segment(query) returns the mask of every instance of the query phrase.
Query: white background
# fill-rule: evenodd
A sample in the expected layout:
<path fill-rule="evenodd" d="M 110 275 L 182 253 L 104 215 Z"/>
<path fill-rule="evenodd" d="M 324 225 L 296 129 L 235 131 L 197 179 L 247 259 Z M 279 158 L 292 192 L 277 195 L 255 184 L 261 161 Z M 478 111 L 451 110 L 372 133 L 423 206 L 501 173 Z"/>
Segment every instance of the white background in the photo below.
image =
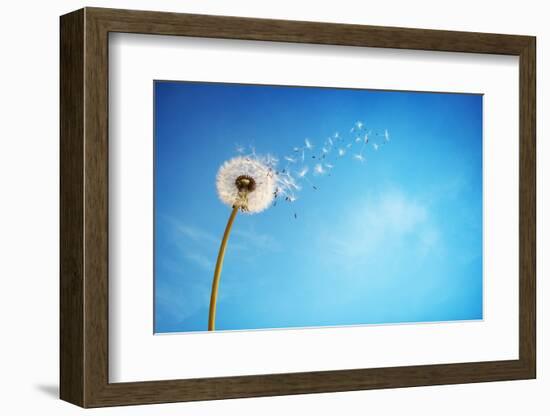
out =
<path fill-rule="evenodd" d="M 543 2 L 529 0 L 507 4 L 502 1 L 462 1 L 458 2 L 416 1 L 355 2 L 346 0 L 335 2 L 303 2 L 284 0 L 259 2 L 240 0 L 221 2 L 212 0 L 84 2 L 64 1 L 6 3 L 2 11 L 1 35 L 3 54 L 0 68 L 2 87 L 0 175 L 2 198 L 0 221 L 1 267 L 0 313 L 3 332 L 0 346 L 1 392 L 0 410 L 7 414 L 78 414 L 84 411 L 56 399 L 58 380 L 58 59 L 58 15 L 86 5 L 277 18 L 525 34 L 538 36 L 538 247 L 538 307 L 539 351 L 538 380 L 342 393 L 181 404 L 173 404 L 87 411 L 88 414 L 176 414 L 180 415 L 313 413 L 320 414 L 391 414 L 454 415 L 491 413 L 540 415 L 547 414 L 550 403 L 548 397 L 550 365 L 543 350 L 548 334 L 541 329 L 548 315 L 544 300 L 550 300 L 543 277 L 546 264 L 543 254 L 543 246 L 550 230 L 541 213 L 550 209 L 543 187 L 549 171 L 542 165 L 550 163 L 550 147 L 544 141 L 544 104 L 550 94 L 550 86 L 544 75 L 546 58 L 550 52 L 550 34 Z"/>
<path fill-rule="evenodd" d="M 109 341 L 110 381 L 117 382 L 312 371 L 514 359 L 518 359 L 518 274 L 518 218 L 519 156 L 518 135 L 518 58 L 503 56 L 308 45 L 136 35 L 113 34 L 110 41 L 110 95 L 109 180 L 110 190 Z M 395 325 L 350 326 L 343 328 L 330 328 L 179 334 L 153 337 L 153 249 L 153 146 L 152 135 L 153 79 L 246 82 L 277 85 L 281 84 L 483 93 L 483 201 L 484 215 L 483 238 L 484 312 L 482 321 Z"/>

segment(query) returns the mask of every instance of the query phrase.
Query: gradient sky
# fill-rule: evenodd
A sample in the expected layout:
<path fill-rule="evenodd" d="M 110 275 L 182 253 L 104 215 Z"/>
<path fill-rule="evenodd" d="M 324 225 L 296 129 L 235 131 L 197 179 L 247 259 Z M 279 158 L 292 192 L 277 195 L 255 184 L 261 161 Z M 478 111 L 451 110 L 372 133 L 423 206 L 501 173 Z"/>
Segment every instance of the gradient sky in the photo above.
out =
<path fill-rule="evenodd" d="M 482 319 L 482 95 L 197 83 L 156 81 L 155 85 L 155 333 L 207 330 L 209 298 L 215 261 L 230 209 L 218 200 L 215 184 L 216 171 L 224 161 L 237 155 L 235 145 L 254 146 L 258 154 L 290 155 L 294 146 L 302 146 L 307 136 L 319 150 L 326 138 L 338 130 L 345 138 L 356 121 L 362 120 L 367 128 L 381 133 L 387 128 L 392 139 L 377 151 L 368 146 L 363 164 L 349 156 L 336 160 L 331 176 L 311 177 L 318 189 L 305 185 L 294 204 L 281 203 L 257 215 L 238 215 L 229 242 L 219 289 L 216 330 L 230 330 L 464 320 Z M 371 142 L 383 143 L 383 139 L 371 136 Z"/>

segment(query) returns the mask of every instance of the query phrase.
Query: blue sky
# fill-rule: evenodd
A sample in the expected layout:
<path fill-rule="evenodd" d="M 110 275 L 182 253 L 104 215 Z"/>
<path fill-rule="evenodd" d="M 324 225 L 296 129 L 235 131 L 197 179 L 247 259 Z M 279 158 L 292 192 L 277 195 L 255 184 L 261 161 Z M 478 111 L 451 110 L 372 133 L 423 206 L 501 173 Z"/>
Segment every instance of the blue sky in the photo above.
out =
<path fill-rule="evenodd" d="M 302 146 L 308 137 L 318 150 L 337 130 L 344 139 L 354 141 L 350 129 L 358 119 L 372 132 L 390 132 L 390 142 L 371 133 L 369 145 L 363 148 L 364 164 L 350 157 L 355 147 L 334 161 L 330 176 L 310 176 L 318 190 L 305 183 L 295 203 L 281 203 L 257 215 L 238 215 L 229 242 L 219 289 L 216 330 L 232 330 L 423 322 L 482 319 L 482 95 L 196 83 L 155 81 L 155 333 L 206 331 L 212 275 L 219 245 L 230 211 L 216 196 L 215 173 L 223 162 L 237 155 L 236 146 L 253 146 L 258 154 L 291 155 L 293 147 Z M 373 142 L 382 145 L 376 152 Z"/>

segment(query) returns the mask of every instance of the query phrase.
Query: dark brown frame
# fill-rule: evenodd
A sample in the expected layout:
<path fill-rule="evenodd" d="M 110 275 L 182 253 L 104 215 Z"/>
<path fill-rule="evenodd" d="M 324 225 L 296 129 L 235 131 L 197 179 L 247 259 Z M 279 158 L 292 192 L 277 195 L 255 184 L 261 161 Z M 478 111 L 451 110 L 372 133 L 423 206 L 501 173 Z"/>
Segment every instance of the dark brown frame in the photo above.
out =
<path fill-rule="evenodd" d="M 85 8 L 63 16 L 60 20 L 61 40 L 60 46 L 61 84 L 60 99 L 61 159 L 60 324 L 60 398 L 83 407 L 92 407 L 310 393 L 507 380 L 536 378 L 536 347 L 535 304 L 536 224 L 535 129 L 536 91 L 535 86 L 536 38 L 524 36 L 444 31 L 184 14 L 92 8 Z M 519 360 L 330 371 L 127 383 L 109 383 L 108 376 L 108 40 L 109 32 L 118 32 L 287 42 L 511 55 L 519 56 L 520 68 L 520 141 L 520 194 L 519 335 Z"/>

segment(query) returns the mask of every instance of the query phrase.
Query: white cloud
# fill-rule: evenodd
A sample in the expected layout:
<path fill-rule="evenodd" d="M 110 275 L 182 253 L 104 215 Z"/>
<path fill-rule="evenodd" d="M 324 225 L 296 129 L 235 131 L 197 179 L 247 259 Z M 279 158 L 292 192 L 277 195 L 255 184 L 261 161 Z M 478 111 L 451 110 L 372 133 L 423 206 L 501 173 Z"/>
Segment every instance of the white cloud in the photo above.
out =
<path fill-rule="evenodd" d="M 206 264 L 205 258 L 218 250 L 221 240 L 223 232 L 221 229 L 218 236 L 199 227 L 182 222 L 174 218 L 168 217 L 162 217 L 173 232 L 174 242 L 182 249 L 188 252 L 189 259 L 197 263 Z M 250 229 L 245 229 L 236 224 L 232 230 L 229 246 L 231 250 L 246 251 L 250 251 L 251 249 L 263 251 L 276 251 L 280 249 L 280 246 L 273 236 Z"/>
<path fill-rule="evenodd" d="M 214 264 L 212 260 L 208 257 L 198 252 L 192 251 L 187 251 L 183 254 L 185 258 L 204 270 L 206 271 L 213 272 L 214 268 Z"/>
<path fill-rule="evenodd" d="M 174 221 L 175 230 L 186 238 L 194 242 L 202 242 L 210 244 L 219 244 L 219 238 L 197 227 L 189 225 Z"/>
<path fill-rule="evenodd" d="M 410 197 L 400 190 L 393 189 L 377 196 L 367 198 L 342 215 L 343 220 L 335 222 L 330 228 L 330 233 L 323 238 L 322 244 L 335 255 L 336 259 L 346 262 L 351 261 L 356 263 L 369 258 L 396 248 L 407 239 L 414 239 L 414 244 L 407 249 L 415 250 L 417 255 L 427 255 L 439 240 L 439 232 L 431 218 L 428 206 L 424 203 Z"/>
<path fill-rule="evenodd" d="M 156 306 L 173 319 L 183 322 L 187 318 L 201 309 L 207 310 L 209 303 L 209 286 L 200 282 L 195 282 L 191 280 L 181 281 L 175 281 L 172 279 L 158 282 L 156 288 Z"/>
<path fill-rule="evenodd" d="M 259 250 L 272 251 L 277 251 L 280 249 L 280 245 L 277 242 L 272 235 L 268 234 L 260 233 L 252 230 L 248 230 L 240 228 L 238 228 L 233 231 L 235 238 L 236 243 L 243 248 L 247 248 L 251 247 Z"/>

